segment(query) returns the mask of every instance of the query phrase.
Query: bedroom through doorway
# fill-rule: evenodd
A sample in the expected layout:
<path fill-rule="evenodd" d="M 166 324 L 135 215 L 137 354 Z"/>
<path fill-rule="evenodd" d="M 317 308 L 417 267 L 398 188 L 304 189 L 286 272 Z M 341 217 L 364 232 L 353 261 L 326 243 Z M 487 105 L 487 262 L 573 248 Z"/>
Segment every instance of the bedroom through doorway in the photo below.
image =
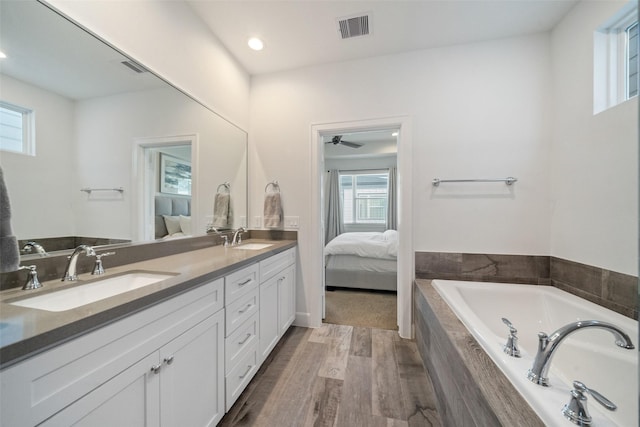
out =
<path fill-rule="evenodd" d="M 397 128 L 352 131 L 348 133 L 323 135 L 324 156 L 323 187 L 325 298 L 325 310 L 324 323 L 397 330 L 397 255 L 398 251 L 397 214 Z"/>

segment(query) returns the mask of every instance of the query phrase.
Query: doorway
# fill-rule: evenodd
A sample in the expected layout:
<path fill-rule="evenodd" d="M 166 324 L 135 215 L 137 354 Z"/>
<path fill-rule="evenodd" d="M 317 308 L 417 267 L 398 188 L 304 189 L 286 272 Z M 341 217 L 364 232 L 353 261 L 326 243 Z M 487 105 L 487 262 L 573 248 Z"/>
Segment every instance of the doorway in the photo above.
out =
<path fill-rule="evenodd" d="M 324 135 L 324 188 L 323 209 L 325 221 L 324 246 L 325 298 L 324 323 L 397 330 L 397 155 L 397 139 L 400 129 L 393 127 L 388 129 L 362 130 L 346 133 Z"/>
<path fill-rule="evenodd" d="M 412 182 L 411 167 L 411 119 L 406 116 L 348 122 L 340 122 L 312 125 L 311 130 L 312 149 L 311 178 L 312 210 L 311 226 L 317 233 L 310 248 L 312 281 L 311 294 L 312 300 L 317 302 L 317 306 L 310 307 L 309 326 L 320 326 L 325 310 L 325 289 L 324 248 L 326 220 L 323 209 L 325 193 L 323 186 L 326 170 L 324 148 L 327 136 L 340 135 L 369 130 L 397 129 L 399 133 L 397 137 L 398 220 L 397 224 L 398 240 L 397 269 L 397 322 L 399 335 L 404 338 L 411 338 L 413 334 L 411 319 L 411 288 L 414 276 L 414 263 L 412 253 L 412 235 L 411 188 Z"/>

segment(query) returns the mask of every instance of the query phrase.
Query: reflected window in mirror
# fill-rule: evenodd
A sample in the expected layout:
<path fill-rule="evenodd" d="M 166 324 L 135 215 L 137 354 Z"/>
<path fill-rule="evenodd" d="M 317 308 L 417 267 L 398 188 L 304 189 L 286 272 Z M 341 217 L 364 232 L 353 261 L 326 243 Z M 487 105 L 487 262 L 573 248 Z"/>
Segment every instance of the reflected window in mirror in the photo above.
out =
<path fill-rule="evenodd" d="M 35 137 L 33 129 L 35 128 L 35 115 L 33 110 L 28 108 L 12 104 L 4 101 L 0 101 L 0 150 L 9 152 L 18 153 L 35 156 Z"/>

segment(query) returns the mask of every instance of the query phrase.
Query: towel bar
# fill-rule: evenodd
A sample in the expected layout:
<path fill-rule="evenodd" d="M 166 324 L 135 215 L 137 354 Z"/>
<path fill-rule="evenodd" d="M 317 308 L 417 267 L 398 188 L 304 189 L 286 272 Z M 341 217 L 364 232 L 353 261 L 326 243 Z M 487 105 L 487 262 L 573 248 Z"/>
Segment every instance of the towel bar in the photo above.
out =
<path fill-rule="evenodd" d="M 122 193 L 124 192 L 124 188 L 122 187 L 119 187 L 115 188 L 81 188 L 80 191 L 90 194 L 94 191 L 114 191 Z"/>
<path fill-rule="evenodd" d="M 506 177 L 508 178 L 488 179 L 444 179 L 434 178 L 432 181 L 432 185 L 437 187 L 441 183 L 449 183 L 472 182 L 503 182 L 507 185 L 511 185 L 517 181 L 517 178 L 511 177 Z"/>

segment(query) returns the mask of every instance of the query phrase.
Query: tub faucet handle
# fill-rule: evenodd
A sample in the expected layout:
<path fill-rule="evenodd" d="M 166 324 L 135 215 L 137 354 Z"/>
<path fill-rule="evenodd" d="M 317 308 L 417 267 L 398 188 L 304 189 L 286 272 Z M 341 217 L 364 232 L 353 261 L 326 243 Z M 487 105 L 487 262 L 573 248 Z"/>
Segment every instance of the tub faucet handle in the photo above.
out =
<path fill-rule="evenodd" d="M 513 325 L 508 319 L 503 317 L 502 320 L 503 323 L 508 326 L 509 330 L 509 335 L 506 343 L 503 347 L 503 352 L 513 357 L 517 358 L 521 357 L 519 347 L 518 349 L 518 344 L 517 329 Z"/>
<path fill-rule="evenodd" d="M 592 420 L 587 408 L 587 397 L 585 396 L 585 392 L 590 394 L 595 400 L 607 409 L 614 412 L 618 407 L 598 392 L 585 386 L 581 381 L 574 381 L 573 384 L 574 389 L 571 392 L 571 401 L 563 407 L 562 414 L 573 423 L 582 426 L 587 426 L 591 424 Z"/>

